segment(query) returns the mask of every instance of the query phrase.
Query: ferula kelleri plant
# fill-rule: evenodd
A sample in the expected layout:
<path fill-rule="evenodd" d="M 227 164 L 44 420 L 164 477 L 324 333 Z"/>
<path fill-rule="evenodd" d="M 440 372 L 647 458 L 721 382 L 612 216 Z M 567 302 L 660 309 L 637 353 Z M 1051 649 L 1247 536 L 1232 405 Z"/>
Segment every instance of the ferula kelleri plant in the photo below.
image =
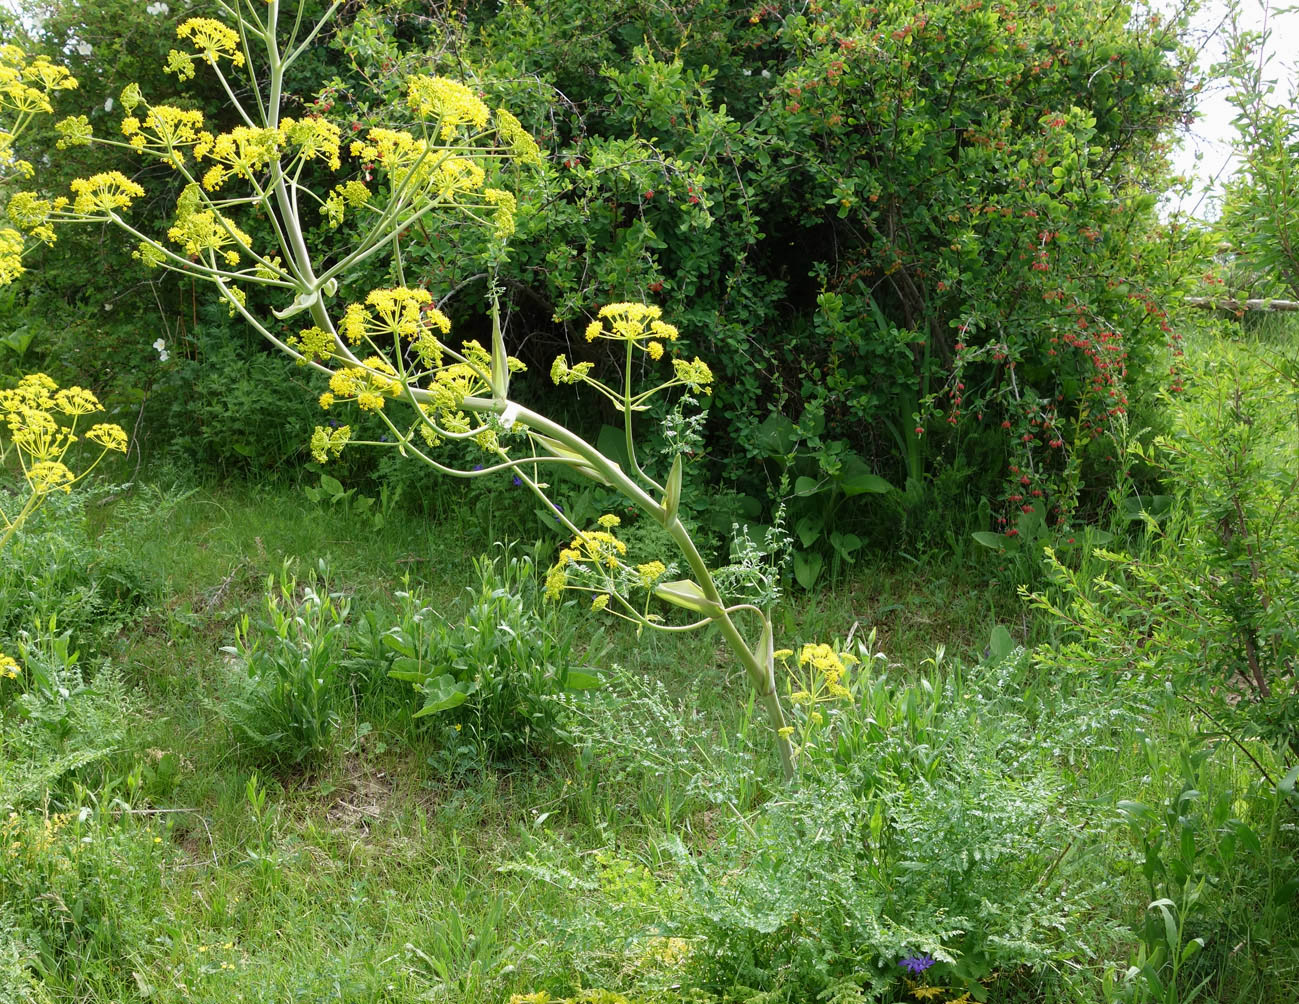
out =
<path fill-rule="evenodd" d="M 18 493 L 10 494 L 0 488 L 0 554 L 30 517 L 53 492 L 71 493 L 73 486 L 87 477 L 109 451 L 126 453 L 127 435 L 117 424 L 97 422 L 80 429 L 87 417 L 103 410 L 94 393 L 80 387 L 61 388 L 44 373 L 24 375 L 13 390 L 0 390 L 0 469 L 15 463 L 20 473 Z M 98 455 L 78 473 L 68 466 L 70 450 L 81 440 L 98 447 Z M 15 679 L 20 671 L 17 662 L 0 650 L 0 679 Z"/>
<path fill-rule="evenodd" d="M 228 99 L 234 127 L 214 132 L 201 112 L 156 99 L 129 85 L 119 99 L 123 117 L 114 136 L 97 136 L 83 115 L 59 122 L 60 147 L 97 143 L 127 147 L 175 172 L 180 192 L 170 219 L 158 226 L 134 205 L 146 194 L 136 181 L 115 170 L 76 180 L 65 195 L 21 191 L 8 201 L 9 221 L 31 238 L 52 242 L 63 223 L 111 224 L 129 236 L 141 265 L 209 281 L 226 305 L 287 356 L 328 376 L 322 409 L 350 407 L 378 416 L 388 430 L 384 445 L 446 474 L 466 478 L 508 472 L 548 503 L 549 476 L 560 468 L 606 485 L 662 525 L 679 550 L 688 577 L 672 579 L 678 560 L 630 563 L 613 514 L 585 528 L 550 506 L 572 537 L 546 579 L 549 596 L 585 590 L 595 610 L 607 610 L 646 628 L 672 632 L 716 625 L 764 702 L 787 777 L 794 773 L 793 753 L 777 689 L 769 611 L 754 603 L 728 603 L 679 515 L 682 475 L 679 454 L 663 484 L 647 475 L 635 458 L 633 419 L 654 396 L 676 389 L 707 395 L 714 377 L 705 362 L 673 354 L 677 331 L 652 304 L 621 303 L 604 306 L 586 331 L 587 338 L 611 341 L 624 366 L 619 380 L 601 382 L 588 363 L 556 358 L 550 375 L 557 384 L 586 384 L 623 413 L 627 459 L 618 464 L 572 431 L 510 397 L 511 376 L 524 365 L 506 352 L 493 289 L 491 345 L 457 338 L 431 292 L 406 278 L 401 241 L 409 229 L 440 219 L 484 227 L 501 254 L 514 230 L 516 202 L 510 183 L 542 166 L 539 146 L 508 110 L 490 108 L 472 88 L 439 76 L 410 76 L 393 127 L 352 125 L 351 133 L 318 114 L 286 116 L 286 76 L 342 7 L 335 2 L 315 24 L 286 0 L 218 0 L 223 20 L 196 17 L 181 24 L 166 68 L 183 81 L 200 71 L 214 74 Z M 316 427 L 309 448 L 324 463 L 355 442 L 349 424 Z M 471 469 L 453 466 L 438 447 L 450 441 L 472 441 L 484 459 Z M 361 267 L 383 260 L 393 281 L 386 288 L 350 289 Z M 663 379 L 647 390 L 633 388 L 632 363 L 646 361 L 662 366 Z M 687 610 L 690 623 L 670 625 L 650 608 L 657 601 Z M 256 305 L 278 297 L 282 306 L 263 310 Z"/>

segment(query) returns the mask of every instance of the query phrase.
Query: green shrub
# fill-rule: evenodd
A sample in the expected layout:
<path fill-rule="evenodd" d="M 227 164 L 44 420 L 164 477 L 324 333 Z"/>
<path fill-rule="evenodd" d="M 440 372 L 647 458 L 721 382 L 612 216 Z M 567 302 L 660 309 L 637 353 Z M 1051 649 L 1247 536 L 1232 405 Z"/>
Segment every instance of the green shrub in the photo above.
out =
<path fill-rule="evenodd" d="M 457 619 L 445 619 L 429 606 L 418 591 L 400 593 L 399 621 L 384 634 L 384 644 L 394 653 L 390 677 L 411 683 L 422 699 L 414 718 L 444 713 L 480 759 L 516 756 L 530 750 L 544 749 L 556 740 L 559 709 L 555 699 L 562 692 L 596 687 L 599 678 L 578 666 L 574 635 L 563 611 L 544 604 L 533 561 L 510 546 L 503 546 L 502 553 L 475 560 L 476 585 L 465 590 L 466 610 Z"/>
<path fill-rule="evenodd" d="M 264 599 L 264 617 L 252 624 L 246 614 L 237 630 L 236 645 L 222 650 L 244 667 L 247 676 L 235 685 L 234 693 L 225 699 L 225 714 L 235 734 L 257 760 L 283 767 L 306 765 L 326 752 L 341 719 L 347 680 L 344 669 L 347 621 L 351 603 L 341 594 L 330 591 L 328 567 L 322 559 L 301 585 L 286 559 L 278 575 L 268 578 Z"/>
<path fill-rule="evenodd" d="M 1184 398 L 1168 400 L 1172 431 L 1137 454 L 1162 473 L 1172 500 L 1165 513 L 1141 511 L 1147 537 L 1131 550 L 1096 550 L 1103 567 L 1086 577 L 1049 552 L 1054 588 L 1032 594 L 1032 603 L 1054 616 L 1058 644 L 1040 649 L 1035 657 L 1049 671 L 1102 672 L 1116 678 L 1136 673 L 1171 683 L 1179 694 L 1210 704 L 1224 720 L 1275 743 L 1289 744 L 1291 758 L 1299 754 L 1299 699 L 1293 683 L 1299 650 L 1299 456 L 1293 436 L 1298 383 L 1287 357 L 1256 359 L 1247 350 L 1223 340 L 1205 345 L 1191 366 L 1192 379 Z"/>
<path fill-rule="evenodd" d="M 946 987 L 945 999 L 983 992 L 981 984 L 1022 971 L 1046 974 L 1056 959 L 1084 951 L 1083 924 L 1092 890 L 1073 881 L 1072 867 L 1058 867 L 1072 838 L 1060 806 L 1061 784 L 1034 761 L 1030 726 L 1009 708 L 929 674 L 905 686 L 881 674 L 881 660 L 867 659 L 866 670 L 845 675 L 850 697 L 797 702 L 796 722 L 808 724 L 800 754 L 799 790 L 774 798 L 700 857 L 683 855 L 687 916 L 676 932 L 685 937 L 703 937 L 690 965 L 703 987 L 718 994 L 744 986 L 784 1002 L 819 998 L 864 1002 L 907 991 L 902 960 L 928 957 L 932 965 L 910 985 Z"/>
<path fill-rule="evenodd" d="M 100 486 L 80 489 L 71 496 L 53 492 L 40 513 L 11 542 L 0 565 L 0 648 L 21 631 L 54 626 L 72 637 L 73 646 L 89 659 L 106 653 L 114 637 L 156 596 L 161 583 L 140 557 L 135 546 L 137 535 L 164 515 L 176 497 L 160 493 L 142 504 L 129 500 L 129 486 Z M 101 532 L 91 524 L 104 524 Z"/>

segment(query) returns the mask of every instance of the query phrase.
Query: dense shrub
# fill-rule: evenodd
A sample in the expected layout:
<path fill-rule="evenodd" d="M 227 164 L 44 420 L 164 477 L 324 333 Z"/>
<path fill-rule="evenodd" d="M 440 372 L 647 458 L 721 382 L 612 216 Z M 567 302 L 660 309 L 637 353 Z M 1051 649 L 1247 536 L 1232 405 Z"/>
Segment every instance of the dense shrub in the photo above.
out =
<path fill-rule="evenodd" d="M 1185 113 L 1188 87 L 1174 23 L 1091 5 L 930 5 L 826 3 L 795 13 L 762 6 L 741 20 L 721 4 L 695 4 L 686 10 L 612 0 L 593 7 L 510 5 L 465 26 L 443 22 L 437 50 L 415 50 L 408 22 L 361 18 L 339 39 L 375 77 L 398 62 L 477 65 L 482 85 L 520 111 L 551 150 L 553 173 L 522 213 L 510 265 L 518 323 L 530 329 L 539 356 L 581 331 L 584 304 L 628 298 L 659 300 L 725 376 L 714 409 L 717 454 L 733 460 L 780 456 L 756 431 L 773 412 L 821 428 L 810 451 L 820 478 L 838 478 L 857 456 L 900 486 L 960 457 L 998 478 L 1010 462 L 1034 481 L 1028 492 L 997 490 L 1002 513 L 1018 509 L 1010 495 L 1040 492 L 1066 521 L 1080 494 L 1079 467 L 1104 471 L 1113 452 L 1087 448 L 1164 370 L 1165 344 L 1175 336 L 1163 308 L 1173 280 L 1154 208 L 1162 166 L 1159 138 Z M 438 289 L 467 272 L 466 249 L 458 236 L 411 249 Z M 342 78 L 334 87 L 358 122 L 369 114 Z"/>

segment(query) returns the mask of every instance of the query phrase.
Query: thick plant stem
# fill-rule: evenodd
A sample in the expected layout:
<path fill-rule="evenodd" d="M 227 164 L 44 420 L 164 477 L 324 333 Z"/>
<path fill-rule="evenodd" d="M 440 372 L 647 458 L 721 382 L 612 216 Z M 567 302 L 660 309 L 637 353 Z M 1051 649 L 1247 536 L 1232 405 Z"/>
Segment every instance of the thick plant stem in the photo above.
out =
<path fill-rule="evenodd" d="M 718 626 L 732 651 L 743 667 L 761 699 L 774 733 L 786 780 L 793 780 L 795 773 L 792 747 L 785 731 L 786 723 L 776 687 L 769 639 L 760 640 L 758 653 L 751 648 L 729 614 L 709 569 L 688 531 L 674 515 L 665 523 L 665 528 L 685 559 L 710 606 L 707 615 Z M 620 466 L 606 457 L 590 444 L 564 427 L 529 409 L 510 404 L 517 408 L 516 420 L 528 428 L 539 432 L 580 456 L 608 483 L 649 515 L 661 522 L 665 521 L 666 510 L 634 482 Z M 463 405 L 467 410 L 501 413 L 508 405 L 504 400 L 465 398 Z M 764 615 L 763 636 L 770 636 L 770 625 Z"/>

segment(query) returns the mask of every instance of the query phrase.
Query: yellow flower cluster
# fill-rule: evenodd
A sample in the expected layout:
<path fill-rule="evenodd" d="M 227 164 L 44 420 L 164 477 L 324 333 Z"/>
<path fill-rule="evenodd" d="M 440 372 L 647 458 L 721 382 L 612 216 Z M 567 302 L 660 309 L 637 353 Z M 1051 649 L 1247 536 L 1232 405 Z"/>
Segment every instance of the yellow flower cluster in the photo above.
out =
<path fill-rule="evenodd" d="M 336 459 L 350 440 L 351 434 L 351 427 L 346 425 L 331 429 L 317 426 L 314 431 L 310 441 L 310 449 L 315 460 L 320 463 L 326 463 L 331 457 Z"/>
<path fill-rule="evenodd" d="M 252 240 L 228 219 L 212 211 L 185 212 L 168 231 L 168 238 L 181 247 L 184 253 L 192 258 L 221 255 L 228 266 L 237 266 L 240 261 L 239 249 L 248 249 Z"/>
<path fill-rule="evenodd" d="M 587 341 L 593 341 L 598 338 L 620 341 L 639 342 L 653 338 L 662 341 L 676 341 L 680 334 L 676 327 L 661 320 L 661 310 L 658 306 L 639 303 L 622 302 L 607 305 L 599 310 L 599 319 L 588 325 L 585 334 Z"/>
<path fill-rule="evenodd" d="M 56 123 L 55 128 L 60 137 L 56 142 L 55 147 L 60 150 L 73 147 L 89 145 L 93 137 L 93 129 L 86 115 L 79 115 L 66 118 Z"/>
<path fill-rule="evenodd" d="M 70 186 L 74 196 L 72 207 L 74 212 L 85 216 L 108 215 L 114 210 L 128 208 L 133 200 L 145 195 L 144 189 L 117 170 L 97 174 L 90 177 L 74 179 Z"/>
<path fill-rule="evenodd" d="M 385 360 L 376 355 L 363 359 L 361 367 L 349 367 L 335 371 L 331 376 L 329 384 L 331 395 L 330 404 L 339 400 L 354 400 L 363 411 L 378 411 L 383 409 L 385 396 L 396 398 L 402 393 L 402 385 L 394 368 Z"/>
<path fill-rule="evenodd" d="M 28 489 L 16 511 L 0 511 L 0 550 L 31 513 L 35 511 L 49 493 L 59 490 L 70 491 L 73 484 L 88 473 L 109 450 L 126 453 L 127 437 L 119 425 L 104 423 L 93 426 L 82 435 L 78 435 L 77 424 L 80 417 L 103 410 L 93 392 L 77 386 L 61 389 L 47 374 L 35 373 L 23 377 L 14 389 L 0 390 L 0 415 L 8 432 L 9 445 L 0 438 L 0 461 L 4 460 L 11 449 L 15 452 Z M 101 446 L 100 456 L 77 476 L 66 464 L 65 459 L 69 449 L 82 438 Z M 71 420 L 63 425 L 58 415 Z"/>
<path fill-rule="evenodd" d="M 790 673 L 793 686 L 790 699 L 794 704 L 808 706 L 827 701 L 852 700 L 852 695 L 845 682 L 846 676 L 850 667 L 857 664 L 859 660 L 848 652 L 838 652 L 832 646 L 822 643 L 810 643 L 804 645 L 797 655 L 797 670 Z M 775 658 L 784 661 L 794 654 L 788 650 L 780 650 L 773 654 Z"/>
<path fill-rule="evenodd" d="M 56 233 L 49 220 L 68 206 L 68 198 L 61 197 L 51 200 L 44 200 L 29 192 L 18 192 L 10 200 L 7 211 L 10 219 L 16 226 L 45 243 L 54 244 Z"/>
<path fill-rule="evenodd" d="M 513 193 L 501 189 L 489 188 L 482 193 L 488 204 L 495 207 L 493 218 L 497 238 L 505 241 L 514 234 L 516 229 L 516 219 L 517 201 Z"/>
<path fill-rule="evenodd" d="M 216 136 L 203 132 L 197 137 L 193 150 L 196 160 L 208 159 L 214 162 L 204 176 L 202 185 L 209 191 L 217 191 L 230 176 L 247 179 L 276 159 L 285 139 L 281 130 L 245 127 L 241 126 Z"/>
<path fill-rule="evenodd" d="M 0 117 L 16 119 L 15 125 L 21 127 L 33 114 L 53 112 L 50 96 L 53 91 L 75 89 L 79 84 L 66 68 L 53 63 L 43 56 L 38 56 L 28 61 L 25 53 L 19 46 L 4 43 L 0 48 Z M 2 119 L 0 121 L 0 133 L 8 135 Z M 0 159 L 0 172 L 4 162 Z"/>
<path fill-rule="evenodd" d="M 316 326 L 302 330 L 298 335 L 287 338 L 287 344 L 301 354 L 297 361 L 300 366 L 313 361 L 326 361 L 334 355 L 335 338 L 328 332 Z M 328 395 L 329 404 L 325 404 L 322 397 L 322 407 L 328 408 L 333 402 L 333 395 Z"/>
<path fill-rule="evenodd" d="M 29 61 L 21 48 L 11 44 L 0 44 L 0 186 L 18 177 L 31 177 L 35 171 L 31 163 L 16 156 L 13 145 L 36 114 L 52 112 L 49 95 L 54 91 L 76 88 L 77 82 L 66 69 L 39 56 Z M 6 285 L 22 274 L 23 236 L 18 229 L 0 228 L 0 286 Z M 31 216 L 33 202 L 40 203 L 31 193 L 18 193 L 16 210 L 11 202 L 10 217 L 20 228 L 29 232 L 40 226 L 39 239 L 53 243 L 53 230 L 47 226 L 48 213 L 43 213 L 27 227 L 18 219 Z M 79 136 L 82 123 L 90 130 L 83 116 L 68 127 Z"/>
<path fill-rule="evenodd" d="M 341 225 L 349 208 L 355 210 L 366 205 L 370 197 L 370 191 L 363 182 L 351 180 L 335 187 L 322 205 L 322 211 L 326 217 L 331 228 L 336 228 Z"/>
<path fill-rule="evenodd" d="M 673 359 L 672 364 L 677 382 L 686 385 L 692 392 L 710 394 L 713 375 L 707 363 L 697 357 L 692 362 L 681 359 Z"/>
<path fill-rule="evenodd" d="M 3 652 L 0 652 L 0 679 L 15 679 L 18 677 L 20 668 L 17 662 Z"/>
<path fill-rule="evenodd" d="M 479 191 L 487 177 L 482 167 L 471 160 L 431 150 L 427 143 L 402 130 L 371 128 L 364 141 L 353 141 L 349 149 L 352 156 L 383 167 L 388 173 L 394 187 L 406 186 L 444 200 L 453 200 L 458 194 Z"/>
<path fill-rule="evenodd" d="M 336 125 L 320 117 L 309 117 L 299 120 L 288 118 L 282 120 L 279 127 L 280 135 L 288 146 L 296 149 L 304 160 L 320 159 L 326 162 L 331 170 L 338 171 L 340 167 L 341 133 Z"/>
<path fill-rule="evenodd" d="M 392 343 L 397 346 L 409 345 L 427 368 L 437 368 L 442 364 L 443 348 L 438 336 L 449 334 L 451 325 L 448 317 L 434 306 L 431 294 L 423 288 L 397 288 L 372 290 L 364 304 L 348 304 L 339 328 L 349 344 L 356 345 L 366 340 L 377 347 L 379 342 Z"/>
<path fill-rule="evenodd" d="M 244 66 L 245 59 L 240 46 L 238 33 L 221 22 L 208 18 L 190 18 L 177 27 L 177 38 L 189 40 L 199 56 L 215 67 L 220 58 L 228 58 L 235 67 Z M 176 73 L 180 81 L 194 78 L 194 56 L 172 49 L 169 54 L 163 71 Z"/>
<path fill-rule="evenodd" d="M 541 161 L 540 150 L 535 140 L 522 126 L 516 117 L 504 108 L 498 108 L 495 113 L 498 133 L 503 144 L 516 161 L 540 167 Z"/>
<path fill-rule="evenodd" d="M 601 517 L 600 525 L 607 529 L 582 532 L 575 536 L 569 546 L 561 550 L 555 564 L 548 570 L 545 586 L 545 594 L 549 599 L 557 600 L 567 586 L 569 570 L 581 566 L 601 571 L 611 571 L 620 568 L 622 558 L 627 552 L 627 545 L 608 531 L 618 525 L 616 516 Z"/>
<path fill-rule="evenodd" d="M 407 97 L 409 108 L 422 119 L 433 119 L 437 125 L 439 138 L 444 142 L 452 140 L 462 126 L 468 125 L 480 131 L 487 125 L 490 115 L 488 107 L 464 84 L 446 78 L 435 77 L 412 77 L 407 80 Z"/>
<path fill-rule="evenodd" d="M 640 585 L 647 589 L 652 589 L 655 584 L 666 572 L 666 567 L 663 562 L 656 560 L 643 564 L 637 565 L 637 569 Z"/>
<path fill-rule="evenodd" d="M 567 361 L 566 356 L 561 354 L 557 356 L 551 368 L 550 374 L 552 381 L 556 384 L 576 384 L 586 377 L 594 367 L 594 363 L 589 361 L 570 366 Z"/>

